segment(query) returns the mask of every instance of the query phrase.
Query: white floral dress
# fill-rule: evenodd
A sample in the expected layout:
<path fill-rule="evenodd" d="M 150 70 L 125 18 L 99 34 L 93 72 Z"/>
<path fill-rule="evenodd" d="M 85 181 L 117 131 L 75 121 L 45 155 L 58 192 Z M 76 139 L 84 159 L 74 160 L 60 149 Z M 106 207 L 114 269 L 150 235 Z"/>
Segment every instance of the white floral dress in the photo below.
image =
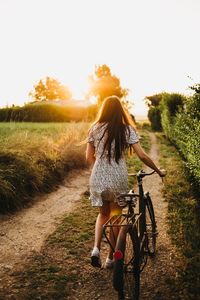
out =
<path fill-rule="evenodd" d="M 114 142 L 112 143 L 111 148 L 111 162 L 108 161 L 107 151 L 105 150 L 102 156 L 105 140 L 106 135 L 102 138 L 104 132 L 107 124 L 100 124 L 96 123 L 90 130 L 87 142 L 93 144 L 95 148 L 95 153 L 96 159 L 92 171 L 90 178 L 89 184 L 90 188 L 90 198 L 92 206 L 103 206 L 102 195 L 104 200 L 106 200 L 104 196 L 106 192 L 111 192 L 114 196 L 120 193 L 124 193 L 128 192 L 128 174 L 126 165 L 125 158 L 123 157 L 119 159 L 118 164 L 115 160 L 114 155 Z M 127 144 L 133 144 L 139 141 L 138 137 L 134 129 L 129 125 L 129 130 L 126 131 Z"/>

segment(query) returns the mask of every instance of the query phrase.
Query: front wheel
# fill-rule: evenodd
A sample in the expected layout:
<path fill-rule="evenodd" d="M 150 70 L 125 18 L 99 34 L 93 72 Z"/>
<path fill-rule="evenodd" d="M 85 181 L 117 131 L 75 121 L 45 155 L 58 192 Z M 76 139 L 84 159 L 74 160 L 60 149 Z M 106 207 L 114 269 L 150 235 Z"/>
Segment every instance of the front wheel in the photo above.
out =
<path fill-rule="evenodd" d="M 126 227 L 121 228 L 118 238 L 116 246 L 115 256 L 115 260 L 113 274 L 113 285 L 115 289 L 118 293 L 118 299 L 121 300 L 129 299 L 131 300 L 135 300 L 139 299 L 140 276 L 139 257 L 139 241 L 136 227 L 124 226 Z"/>
<path fill-rule="evenodd" d="M 145 213 L 146 223 L 147 241 L 147 245 L 148 253 L 151 257 L 152 256 L 155 254 L 156 248 L 156 242 L 157 234 L 155 216 L 152 201 L 149 195 L 147 193 L 146 198 L 146 202 Z"/>

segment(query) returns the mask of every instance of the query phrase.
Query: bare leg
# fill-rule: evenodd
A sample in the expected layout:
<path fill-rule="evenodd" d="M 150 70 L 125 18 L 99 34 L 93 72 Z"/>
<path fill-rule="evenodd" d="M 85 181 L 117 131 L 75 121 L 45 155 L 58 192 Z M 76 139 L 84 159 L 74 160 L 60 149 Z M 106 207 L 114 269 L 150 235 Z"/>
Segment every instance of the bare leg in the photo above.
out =
<path fill-rule="evenodd" d="M 110 229 L 110 233 L 109 237 L 111 244 L 114 250 L 116 245 L 117 237 L 119 232 L 119 228 L 117 227 L 111 227 Z M 116 219 L 122 212 L 122 208 L 115 202 L 110 202 L 110 215 L 112 216 L 116 216 Z M 108 255 L 109 259 L 113 259 L 113 251 L 111 247 L 110 248 L 109 253 Z M 120 218 L 119 221 L 120 223 Z"/>
<path fill-rule="evenodd" d="M 108 219 L 109 219 L 110 215 L 110 206 L 108 201 L 103 201 L 103 206 L 99 208 L 100 211 L 97 217 L 95 228 L 95 236 L 94 247 L 97 247 L 100 251 L 101 239 L 102 241 L 103 226 Z"/>

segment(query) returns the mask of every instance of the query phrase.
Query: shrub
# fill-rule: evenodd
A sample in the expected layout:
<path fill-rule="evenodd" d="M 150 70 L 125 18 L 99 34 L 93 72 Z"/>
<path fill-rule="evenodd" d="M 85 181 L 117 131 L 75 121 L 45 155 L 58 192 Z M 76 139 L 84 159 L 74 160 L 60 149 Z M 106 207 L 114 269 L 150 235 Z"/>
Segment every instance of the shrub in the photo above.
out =
<path fill-rule="evenodd" d="M 161 113 L 159 105 L 163 95 L 165 94 L 163 93 L 159 93 L 161 94 L 156 94 L 151 96 L 147 96 L 145 99 L 147 101 L 145 101 L 149 108 L 148 114 L 148 118 L 151 123 L 151 126 L 152 130 L 157 131 L 162 131 L 161 118 Z"/>
<path fill-rule="evenodd" d="M 148 114 L 149 119 L 151 122 L 152 129 L 157 130 L 162 127 L 163 130 L 168 139 L 178 148 L 181 154 L 185 161 L 191 176 L 192 182 L 196 184 L 200 187 L 200 121 L 200 100 L 199 85 L 194 88 L 195 94 L 191 97 L 187 98 L 183 95 L 175 93 L 163 93 L 160 98 L 156 95 L 147 98 L 152 102 L 152 98 L 156 106 L 149 105 L 150 108 Z M 160 119 L 163 126 L 159 125 Z"/>
<path fill-rule="evenodd" d="M 175 119 L 176 114 L 183 109 L 184 104 L 186 100 L 186 98 L 182 95 L 174 93 L 170 94 L 166 92 L 163 96 L 159 106 L 161 113 L 161 121 L 163 130 L 170 140 L 174 143 L 175 143 L 176 137 L 174 133 L 174 129 Z"/>
<path fill-rule="evenodd" d="M 187 99 L 187 98 L 178 94 L 168 94 L 164 95 L 160 105 L 161 111 L 161 116 L 162 126 L 165 133 L 172 143 L 176 145 L 185 161 L 189 171 L 191 178 L 192 182 L 200 186 L 200 124 L 200 94 L 196 93 L 193 96 Z"/>
<path fill-rule="evenodd" d="M 64 107 L 52 104 L 41 103 L 36 105 L 34 104 L 28 104 L 22 107 L 4 108 L 0 110 L 0 121 L 3 122 L 15 121 L 18 122 L 66 122 L 73 121 L 77 122 L 82 121 L 89 121 L 93 120 L 96 115 L 97 111 L 97 105 L 92 105 L 88 107 Z"/>
<path fill-rule="evenodd" d="M 174 137 L 173 141 L 175 141 L 176 145 L 184 158 L 186 160 L 186 164 L 192 177 L 193 181 L 200 187 L 200 140 L 200 96 L 195 95 L 195 96 L 189 99 L 187 103 L 183 112 L 178 114 L 175 119 L 174 130 Z"/>
<path fill-rule="evenodd" d="M 150 120 L 151 124 L 151 126 L 152 130 L 156 131 L 160 131 L 162 130 L 161 119 L 161 113 L 159 107 L 150 107 L 149 111 L 148 112 L 148 119 Z"/>

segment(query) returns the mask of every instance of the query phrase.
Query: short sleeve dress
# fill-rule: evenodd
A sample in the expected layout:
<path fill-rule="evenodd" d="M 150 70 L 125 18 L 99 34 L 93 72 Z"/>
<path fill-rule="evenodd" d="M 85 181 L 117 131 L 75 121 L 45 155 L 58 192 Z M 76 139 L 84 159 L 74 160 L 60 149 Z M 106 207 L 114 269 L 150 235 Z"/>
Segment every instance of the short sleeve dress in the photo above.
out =
<path fill-rule="evenodd" d="M 97 206 L 99 207 L 103 205 L 103 200 L 106 200 L 104 195 L 109 193 L 115 195 L 128 192 L 128 174 L 125 159 L 122 155 L 117 164 L 114 158 L 114 142 L 112 143 L 111 148 L 111 160 L 109 163 L 106 149 L 103 154 L 103 152 L 106 135 L 102 138 L 107 125 L 106 123 L 102 124 L 98 123 L 93 125 L 89 132 L 87 142 L 93 144 L 95 148 L 95 152 L 96 158 L 91 174 L 89 182 L 90 190 L 90 198 L 92 206 Z M 128 146 L 129 145 L 137 143 L 139 139 L 134 129 L 129 125 L 127 125 L 126 136 Z"/>

